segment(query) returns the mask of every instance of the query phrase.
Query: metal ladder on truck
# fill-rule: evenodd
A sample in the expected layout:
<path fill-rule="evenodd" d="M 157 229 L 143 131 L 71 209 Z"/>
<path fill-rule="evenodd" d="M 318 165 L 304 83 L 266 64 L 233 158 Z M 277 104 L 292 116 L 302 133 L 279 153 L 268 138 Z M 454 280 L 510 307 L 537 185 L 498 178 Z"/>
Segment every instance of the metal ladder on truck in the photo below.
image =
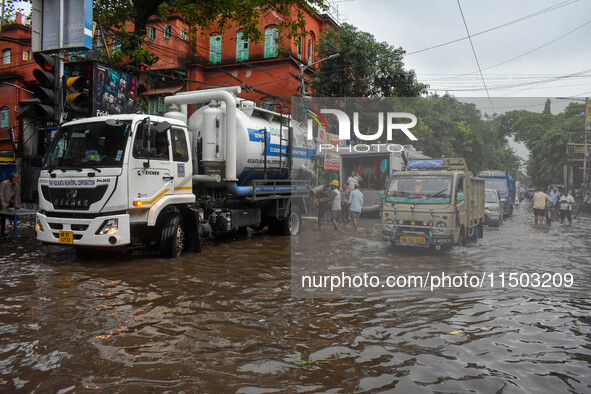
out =
<path fill-rule="evenodd" d="M 292 170 L 293 162 L 293 130 L 290 125 L 291 115 L 290 107 L 282 104 L 277 104 L 277 107 L 279 115 L 279 153 L 278 159 L 279 163 L 278 168 L 280 175 L 285 171 L 289 174 Z M 264 131 L 265 136 L 264 139 L 264 179 L 268 179 L 267 162 L 267 155 L 270 136 L 266 128 Z M 287 133 L 287 139 L 285 136 Z"/>

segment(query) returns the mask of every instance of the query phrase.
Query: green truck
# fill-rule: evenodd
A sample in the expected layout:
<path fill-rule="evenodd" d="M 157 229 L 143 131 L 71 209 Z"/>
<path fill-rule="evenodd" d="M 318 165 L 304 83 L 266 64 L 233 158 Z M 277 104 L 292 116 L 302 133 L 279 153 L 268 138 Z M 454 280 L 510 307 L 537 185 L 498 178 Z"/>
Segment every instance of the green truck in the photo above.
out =
<path fill-rule="evenodd" d="M 436 159 L 410 160 L 404 170 L 393 174 L 385 192 L 382 209 L 382 234 L 384 239 L 397 246 L 429 247 L 439 250 L 457 244 L 464 245 L 467 239 L 476 241 L 483 236 L 483 227 L 485 219 L 484 196 L 484 180 L 473 176 L 467 167 L 464 158 L 443 158 Z"/>

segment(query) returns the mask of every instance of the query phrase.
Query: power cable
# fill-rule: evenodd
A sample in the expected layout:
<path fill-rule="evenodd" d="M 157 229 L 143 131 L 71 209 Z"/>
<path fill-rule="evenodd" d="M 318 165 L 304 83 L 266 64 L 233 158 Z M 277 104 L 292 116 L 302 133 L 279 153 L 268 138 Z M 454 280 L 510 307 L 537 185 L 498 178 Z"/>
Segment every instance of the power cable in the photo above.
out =
<path fill-rule="evenodd" d="M 460 0 L 457 0 L 457 2 L 462 18 L 470 43 L 476 62 L 478 67 L 483 84 L 493 112 L 495 112 L 494 110 L 494 106 L 490 97 L 486 84 L 478 59 L 469 31 L 467 25 L 463 12 L 461 7 Z"/>
<path fill-rule="evenodd" d="M 549 7 L 515 20 L 496 26 L 492 28 L 481 31 L 472 35 L 473 37 L 493 31 L 536 16 L 541 15 L 547 12 L 552 11 L 557 9 L 574 3 L 579 0 L 567 0 Z M 407 56 L 427 51 L 433 49 L 437 48 L 468 39 L 469 37 L 460 38 L 419 50 L 406 53 Z"/>

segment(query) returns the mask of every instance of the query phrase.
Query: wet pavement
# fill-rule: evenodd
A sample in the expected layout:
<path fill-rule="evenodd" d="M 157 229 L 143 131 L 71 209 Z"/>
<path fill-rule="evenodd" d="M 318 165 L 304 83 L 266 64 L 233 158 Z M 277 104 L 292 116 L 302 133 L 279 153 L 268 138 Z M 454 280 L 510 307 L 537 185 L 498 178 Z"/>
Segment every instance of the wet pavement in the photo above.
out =
<path fill-rule="evenodd" d="M 42 246 L 32 239 L 32 223 L 22 228 L 19 243 L 0 239 L 0 392 L 149 392 L 421 392 L 591 392 L 591 317 L 589 296 L 591 273 L 591 218 L 581 215 L 572 226 L 534 225 L 529 204 L 523 204 L 499 229 L 486 227 L 483 240 L 442 253 L 392 248 L 382 240 L 378 219 L 362 219 L 358 233 L 348 224 L 337 234 L 327 222 L 320 231 L 312 224 L 306 225 L 307 231 L 292 239 L 251 232 L 248 237 L 206 244 L 201 254 L 186 254 L 175 260 L 166 260 L 138 253 L 123 254 L 98 252 L 80 257 L 68 248 Z M 349 298 L 292 298 L 291 251 L 298 256 L 313 256 L 314 266 L 339 271 L 403 275 L 412 274 L 515 273 L 571 273 L 573 286 L 508 286 L 493 286 L 449 288 L 390 288 Z"/>

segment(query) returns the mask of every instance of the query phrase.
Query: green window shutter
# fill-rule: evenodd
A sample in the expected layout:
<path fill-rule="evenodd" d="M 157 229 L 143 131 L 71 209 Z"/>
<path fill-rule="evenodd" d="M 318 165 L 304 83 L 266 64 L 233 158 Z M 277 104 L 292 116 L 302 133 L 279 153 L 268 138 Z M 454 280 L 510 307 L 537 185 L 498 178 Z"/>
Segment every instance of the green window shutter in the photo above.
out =
<path fill-rule="evenodd" d="M 9 118 L 10 114 L 9 109 L 2 109 L 0 112 L 0 127 L 5 128 L 11 127 L 10 126 Z"/>
<path fill-rule="evenodd" d="M 278 57 L 278 31 L 276 27 L 272 27 L 274 28 L 269 28 L 265 29 L 264 53 L 264 57 L 267 58 Z"/>
<path fill-rule="evenodd" d="M 165 39 L 171 38 L 171 27 L 172 26 L 168 25 L 164 27 L 164 31 L 163 35 Z"/>
<path fill-rule="evenodd" d="M 237 32 L 236 47 L 236 60 L 239 61 L 247 61 L 249 58 L 249 40 L 247 39 L 245 40 L 242 38 L 244 33 L 240 32 L 238 34 Z"/>
<path fill-rule="evenodd" d="M 155 29 L 154 27 L 150 27 L 148 30 L 148 37 L 150 40 L 154 40 L 156 35 Z"/>
<path fill-rule="evenodd" d="M 222 43 L 222 39 L 221 35 L 210 36 L 210 62 L 215 64 L 217 63 L 221 63 Z"/>

